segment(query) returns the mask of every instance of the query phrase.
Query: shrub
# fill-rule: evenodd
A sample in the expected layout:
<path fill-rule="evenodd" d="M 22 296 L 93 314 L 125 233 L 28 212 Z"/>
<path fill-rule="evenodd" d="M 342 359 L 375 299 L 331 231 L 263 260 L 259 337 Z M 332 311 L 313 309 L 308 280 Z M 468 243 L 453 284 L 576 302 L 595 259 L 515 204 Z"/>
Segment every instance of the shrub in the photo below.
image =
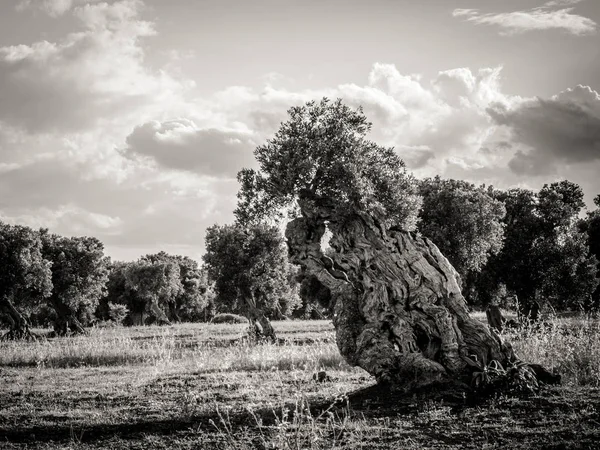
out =
<path fill-rule="evenodd" d="M 126 305 L 113 303 L 108 303 L 109 316 L 111 320 L 118 324 L 122 324 L 124 320 L 128 315 L 129 311 Z"/>
<path fill-rule="evenodd" d="M 248 323 L 248 319 L 242 316 L 234 314 L 228 313 L 223 313 L 221 314 L 217 314 L 211 321 L 211 323 L 220 324 L 233 324 Z"/>

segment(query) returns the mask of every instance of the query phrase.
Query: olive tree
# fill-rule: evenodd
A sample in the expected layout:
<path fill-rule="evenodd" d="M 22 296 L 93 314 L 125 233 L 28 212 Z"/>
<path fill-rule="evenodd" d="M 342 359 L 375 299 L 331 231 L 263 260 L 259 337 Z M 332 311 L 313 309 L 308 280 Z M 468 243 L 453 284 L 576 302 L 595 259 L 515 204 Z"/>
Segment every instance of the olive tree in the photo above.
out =
<path fill-rule="evenodd" d="M 93 315 L 98 305 L 99 300 L 105 293 L 108 276 L 108 260 L 104 253 L 104 246 L 98 239 L 91 237 L 65 237 L 49 233 L 45 230 L 41 230 L 40 234 L 43 245 L 42 253 L 44 258 L 51 262 L 52 292 L 47 299 L 56 314 L 54 329 L 56 335 L 64 336 L 70 334 L 84 334 L 85 330 L 81 320 L 88 321 Z"/>
<path fill-rule="evenodd" d="M 159 324 L 169 324 L 168 312 L 183 289 L 180 277 L 180 270 L 179 265 L 172 261 L 151 261 L 142 257 L 140 260 L 127 264 L 124 270 L 124 289 L 129 292 L 128 298 L 130 314 L 139 319 L 133 321 L 142 324 L 144 315 L 148 314 Z"/>
<path fill-rule="evenodd" d="M 29 328 L 29 322 L 24 311 L 31 310 L 42 304 L 44 298 L 50 296 L 52 285 L 50 263 L 42 257 L 42 244 L 39 233 L 27 227 L 21 226 L 13 226 L 0 222 L 0 313 L 9 321 L 10 329 L 4 338 L 11 339 L 35 338 Z"/>
<path fill-rule="evenodd" d="M 361 366 L 380 381 L 403 387 L 442 380 L 470 380 L 474 370 L 482 370 L 489 360 L 506 367 L 518 361 L 511 347 L 480 321 L 471 318 L 459 286 L 457 273 L 435 244 L 413 232 L 420 204 L 416 183 L 392 148 L 382 147 L 366 139 L 371 126 L 360 108 L 355 110 L 338 101 L 324 100 L 289 109 L 289 119 L 282 124 L 274 137 L 255 149 L 258 171 L 245 170 L 239 176 L 242 186 L 236 215 L 242 220 L 252 220 L 276 210 L 287 210 L 293 217 L 285 229 L 290 261 L 301 266 L 329 290 L 334 312 L 337 345 L 344 358 L 352 365 Z M 518 367 L 543 380 L 555 380 L 552 375 L 539 366 L 523 364 Z M 327 229 L 330 233 L 329 245 L 333 251 L 324 254 L 322 241 Z"/>
<path fill-rule="evenodd" d="M 220 226 L 216 224 L 206 230 L 206 252 L 203 257 L 209 278 L 214 282 L 217 302 L 228 305 L 230 311 L 244 313 L 252 325 L 258 323 L 265 338 L 276 339 L 275 332 L 268 318 L 269 315 L 275 317 L 287 314 L 289 310 L 295 307 L 294 296 L 291 290 L 289 273 L 290 269 L 287 259 L 283 238 L 276 227 L 263 224 L 250 225 L 246 227 L 237 224 Z"/>
<path fill-rule="evenodd" d="M 184 320 L 193 320 L 199 318 L 207 307 L 209 302 L 209 298 L 211 294 L 205 274 L 196 261 L 186 256 L 176 255 L 171 255 L 163 251 L 156 254 L 150 254 L 143 257 L 142 260 L 154 264 L 173 264 L 178 266 L 179 270 L 173 272 L 179 274 L 180 289 L 171 291 L 175 294 L 166 304 L 168 309 L 166 312 L 170 320 L 177 322 Z"/>
<path fill-rule="evenodd" d="M 505 228 L 504 244 L 500 252 L 490 257 L 479 279 L 478 291 L 484 295 L 502 285 L 518 297 L 520 312 L 525 316 L 534 315 L 542 303 L 546 303 L 557 309 L 578 309 L 587 303 L 596 286 L 596 261 L 593 250 L 590 254 L 587 230 L 580 228 L 579 214 L 584 206 L 582 189 L 574 183 L 564 180 L 545 185 L 537 192 L 525 189 L 511 189 L 507 191 L 492 191 L 493 197 L 505 204 L 506 215 L 503 220 Z"/>

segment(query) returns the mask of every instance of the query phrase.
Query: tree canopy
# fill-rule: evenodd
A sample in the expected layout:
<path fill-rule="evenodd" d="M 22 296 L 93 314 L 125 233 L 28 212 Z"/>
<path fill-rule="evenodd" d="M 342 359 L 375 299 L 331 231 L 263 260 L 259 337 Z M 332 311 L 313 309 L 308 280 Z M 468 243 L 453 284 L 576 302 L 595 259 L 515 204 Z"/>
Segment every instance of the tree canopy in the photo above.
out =
<path fill-rule="evenodd" d="M 257 147 L 254 153 L 260 170 L 244 169 L 237 175 L 241 186 L 236 214 L 239 223 L 255 222 L 295 206 L 294 201 L 303 198 L 318 198 L 330 203 L 336 216 L 341 216 L 349 211 L 362 211 L 379 215 L 390 225 L 411 229 L 415 226 L 419 204 L 415 180 L 406 170 L 403 162 L 392 148 L 381 147 L 365 138 L 372 127 L 360 108 L 355 109 L 343 104 L 341 100 L 331 101 L 325 98 L 319 102 L 310 102 L 303 106 L 290 108 L 288 120 L 282 123 L 275 136 L 263 145 Z"/>
<path fill-rule="evenodd" d="M 203 257 L 206 266 L 209 279 L 214 282 L 215 292 L 220 303 L 229 305 L 230 311 L 252 315 L 255 308 L 272 317 L 280 317 L 288 314 L 296 307 L 297 297 L 291 292 L 290 275 L 291 268 L 288 262 L 283 238 L 277 227 L 261 224 L 251 225 L 244 227 L 238 224 L 224 225 L 215 225 L 207 229 L 205 242 L 207 251 Z"/>
<path fill-rule="evenodd" d="M 56 313 L 55 330 L 57 334 L 64 335 L 70 332 L 84 332 L 80 320 L 89 321 L 93 315 L 99 300 L 105 293 L 108 276 L 108 261 L 104 254 L 104 246 L 98 239 L 91 237 L 65 237 L 49 233 L 45 230 L 41 230 L 40 234 L 43 245 L 43 257 L 51 263 L 52 283 L 53 287 L 52 292 L 48 299 Z"/>
<path fill-rule="evenodd" d="M 42 251 L 42 243 L 38 233 L 27 227 L 17 225 L 13 226 L 0 222 L 0 311 L 11 323 L 10 336 L 17 338 L 26 337 L 30 334 L 26 317 L 22 315 L 23 310 L 31 310 L 39 306 L 43 300 L 51 294 L 52 288 L 52 282 L 50 269 L 51 263 L 43 258 Z"/>
<path fill-rule="evenodd" d="M 419 216 L 419 231 L 434 242 L 449 260 L 465 281 L 469 273 L 481 271 L 490 256 L 498 253 L 502 247 L 504 235 L 502 220 L 506 212 L 504 205 L 490 196 L 485 189 L 464 181 L 448 179 L 444 180 L 439 177 L 423 179 L 419 184 L 419 191 L 424 200 Z"/>
<path fill-rule="evenodd" d="M 544 185 L 538 193 L 523 189 L 511 189 L 507 191 L 493 191 L 493 196 L 504 203 L 507 212 L 504 220 L 505 226 L 505 240 L 501 251 L 490 259 L 486 267 L 478 290 L 483 293 L 492 291 L 500 283 L 505 284 L 508 290 L 516 294 L 525 311 L 538 299 L 546 299 L 554 308 L 573 309 L 580 308 L 596 287 L 596 259 L 588 252 L 586 235 L 577 227 L 579 214 L 584 206 L 583 193 L 577 184 L 565 180 Z"/>

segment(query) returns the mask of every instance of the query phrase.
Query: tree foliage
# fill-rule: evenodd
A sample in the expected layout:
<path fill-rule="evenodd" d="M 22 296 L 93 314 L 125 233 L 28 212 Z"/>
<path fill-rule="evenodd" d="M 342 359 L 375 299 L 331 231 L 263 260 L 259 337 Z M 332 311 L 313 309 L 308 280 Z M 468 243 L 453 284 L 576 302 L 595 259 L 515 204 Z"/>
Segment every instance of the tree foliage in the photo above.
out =
<path fill-rule="evenodd" d="M 178 273 L 179 283 L 178 289 L 172 291 L 172 296 L 165 306 L 168 307 L 168 315 L 171 320 L 179 321 L 184 320 L 196 320 L 201 316 L 208 305 L 211 295 L 213 295 L 211 287 L 208 283 L 206 273 L 199 267 L 197 262 L 187 256 L 175 255 L 171 255 L 164 252 L 158 252 L 160 253 L 143 256 L 142 260 L 155 264 L 164 264 L 176 266 L 175 273 Z"/>
<path fill-rule="evenodd" d="M 485 189 L 464 181 L 454 180 L 444 180 L 439 177 L 423 179 L 419 185 L 419 191 L 423 199 L 423 204 L 419 216 L 419 231 L 434 242 L 449 260 L 465 281 L 471 273 L 480 272 L 490 256 L 498 253 L 502 247 L 504 234 L 502 220 L 506 212 L 504 204 L 488 195 Z"/>
<path fill-rule="evenodd" d="M 546 185 L 537 193 L 523 189 L 511 189 L 507 191 L 494 191 L 493 196 L 504 203 L 507 211 L 504 221 L 505 225 L 505 239 L 503 248 L 496 256 L 491 257 L 483 272 L 478 289 L 482 296 L 491 291 L 502 282 L 508 290 L 515 293 L 525 312 L 538 300 L 548 301 L 553 307 L 563 309 L 575 309 L 583 306 L 595 288 L 596 261 L 588 252 L 586 235 L 577 226 L 578 216 L 584 206 L 582 189 L 574 183 L 565 180 Z"/>
<path fill-rule="evenodd" d="M 378 215 L 390 223 L 406 229 L 414 229 L 419 203 L 415 180 L 406 170 L 403 162 L 391 148 L 381 147 L 365 138 L 371 127 L 360 108 L 355 110 L 345 105 L 339 100 L 332 102 L 325 98 L 319 102 L 309 102 L 304 106 L 291 108 L 288 112 L 290 118 L 281 125 L 275 136 L 265 144 L 257 147 L 254 153 L 261 170 L 244 169 L 237 175 L 241 186 L 236 216 L 239 223 L 244 224 L 259 221 L 285 209 L 295 207 L 294 200 L 304 197 L 325 199 L 335 205 L 334 215 L 342 216 L 349 211 L 363 211 Z"/>
<path fill-rule="evenodd" d="M 108 261 L 104 254 L 103 244 L 97 239 L 92 237 L 65 237 L 49 233 L 45 230 L 41 230 L 40 234 L 43 245 L 43 257 L 51 263 L 52 284 L 53 288 L 48 300 L 56 313 L 54 327 L 57 334 L 64 335 L 70 332 L 84 332 L 82 325 L 91 320 L 96 309 L 100 298 L 105 294 L 106 284 L 108 277 Z"/>
<path fill-rule="evenodd" d="M 248 314 L 248 306 L 260 309 L 273 318 L 287 315 L 296 307 L 297 299 L 291 290 L 290 274 L 291 268 L 288 262 L 283 238 L 277 227 L 259 224 L 243 227 L 238 224 L 220 226 L 216 224 L 206 230 L 206 252 L 203 257 L 209 278 L 214 284 L 218 304 L 227 305 L 227 312 Z"/>
<path fill-rule="evenodd" d="M 128 323 L 141 324 L 147 320 L 165 323 L 172 321 L 195 321 L 208 319 L 205 314 L 214 294 L 212 287 L 209 283 L 205 272 L 198 266 L 197 262 L 188 257 L 161 252 L 147 255 L 134 262 L 116 262 L 112 264 L 107 285 L 107 294 L 101 303 L 99 315 L 105 319 L 110 318 L 108 304 L 121 304 L 126 306 L 129 312 Z"/>
<path fill-rule="evenodd" d="M 28 227 L 8 225 L 0 222 L 0 311 L 9 322 L 11 326 L 11 337 L 20 338 L 25 337 L 29 334 L 27 318 L 22 314 L 23 310 L 30 312 L 42 304 L 44 298 L 50 295 L 52 288 L 52 282 L 50 269 L 51 263 L 42 257 L 42 244 L 39 234 Z"/>
<path fill-rule="evenodd" d="M 587 237 L 587 245 L 589 250 L 589 254 L 595 257 L 597 262 L 596 269 L 597 267 L 597 282 L 600 282 L 600 196 L 598 194 L 594 199 L 596 209 L 588 213 L 586 218 L 581 221 L 579 225 L 580 229 Z M 584 306 L 587 311 L 598 311 L 600 308 L 600 283 L 599 283 L 586 304 Z"/>

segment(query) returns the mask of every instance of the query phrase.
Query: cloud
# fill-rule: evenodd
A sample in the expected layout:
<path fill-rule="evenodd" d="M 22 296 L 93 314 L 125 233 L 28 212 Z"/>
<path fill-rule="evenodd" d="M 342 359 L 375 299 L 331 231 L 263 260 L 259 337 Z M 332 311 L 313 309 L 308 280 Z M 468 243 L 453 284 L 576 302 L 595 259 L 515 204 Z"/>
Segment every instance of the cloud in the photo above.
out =
<path fill-rule="evenodd" d="M 83 5 L 97 2 L 101 0 L 20 0 L 16 7 L 17 11 L 32 10 L 40 10 L 52 17 L 58 17 L 63 15 L 77 5 Z"/>
<path fill-rule="evenodd" d="M 456 153 L 476 153 L 483 142 L 496 127 L 486 110 L 492 103 L 509 104 L 512 100 L 500 91 L 501 67 L 483 69 L 475 71 L 465 68 L 442 71 L 432 80 L 424 80 L 419 76 L 401 74 L 393 64 L 375 63 L 368 75 L 365 84 L 348 83 L 324 89 L 292 91 L 267 85 L 261 91 L 243 86 L 235 86 L 219 92 L 204 100 L 199 109 L 212 112 L 212 118 L 218 117 L 222 128 L 225 124 L 238 123 L 254 132 L 254 140 L 259 143 L 272 136 L 286 117 L 286 112 L 289 107 L 326 96 L 333 99 L 340 98 L 353 107 L 362 106 L 368 119 L 374 123 L 370 139 L 383 145 L 395 147 L 399 155 L 404 158 L 411 169 L 423 168 L 432 171 L 443 171 L 444 157 Z"/>
<path fill-rule="evenodd" d="M 4 216 L 8 218 L 7 222 L 29 226 L 33 228 L 51 228 L 55 229 L 68 230 L 68 234 L 83 235 L 101 232 L 102 235 L 115 233 L 122 224 L 122 220 L 118 217 L 112 217 L 108 215 L 92 212 L 72 204 L 65 204 L 56 209 L 42 208 L 35 210 L 35 214 L 26 213 L 14 216 L 8 216 L 0 210 L 0 217 Z"/>
<path fill-rule="evenodd" d="M 489 113 L 496 123 L 507 127 L 512 134 L 513 141 L 522 146 L 510 162 L 511 170 L 521 174 L 541 174 L 554 172 L 559 164 L 573 164 L 600 161 L 600 94 L 589 87 L 580 85 L 574 88 L 566 90 L 548 99 L 535 98 L 524 101 L 512 108 L 496 106 L 489 109 Z"/>
<path fill-rule="evenodd" d="M 596 33 L 597 24 L 592 19 L 573 13 L 574 7 L 562 8 L 564 6 L 570 6 L 580 2 L 582 0 L 555 0 L 545 3 L 543 6 L 527 10 L 498 13 L 481 13 L 476 9 L 455 9 L 451 15 L 479 25 L 495 25 L 502 29 L 501 34 L 510 35 L 533 31 L 557 29 L 579 36 Z"/>
<path fill-rule="evenodd" d="M 71 33 L 57 42 L 40 41 L 30 45 L 15 45 L 0 48 L 0 121 L 33 133 L 46 132 L 73 132 L 92 127 L 112 119 L 117 115 L 123 118 L 125 112 L 132 116 L 149 115 L 160 109 L 169 112 L 169 107 L 181 99 L 181 93 L 189 87 L 189 82 L 176 79 L 161 71 L 155 72 L 149 70 L 144 63 L 144 52 L 140 43 L 141 39 L 155 34 L 153 23 L 139 19 L 139 14 L 142 4 L 135 0 L 122 0 L 111 4 L 105 3 L 88 4 L 76 7 L 73 13 L 83 27 L 83 31 Z"/>
<path fill-rule="evenodd" d="M 164 168 L 188 171 L 200 174 L 214 176 L 223 176 L 235 178 L 237 172 L 242 168 L 254 165 L 253 149 L 256 144 L 252 139 L 252 133 L 246 130 L 221 130 L 213 128 L 204 129 L 199 127 L 192 121 L 188 119 L 180 119 L 163 122 L 153 121 L 136 127 L 126 140 L 127 146 L 124 152 L 127 156 L 134 158 L 138 157 L 149 158 Z"/>

